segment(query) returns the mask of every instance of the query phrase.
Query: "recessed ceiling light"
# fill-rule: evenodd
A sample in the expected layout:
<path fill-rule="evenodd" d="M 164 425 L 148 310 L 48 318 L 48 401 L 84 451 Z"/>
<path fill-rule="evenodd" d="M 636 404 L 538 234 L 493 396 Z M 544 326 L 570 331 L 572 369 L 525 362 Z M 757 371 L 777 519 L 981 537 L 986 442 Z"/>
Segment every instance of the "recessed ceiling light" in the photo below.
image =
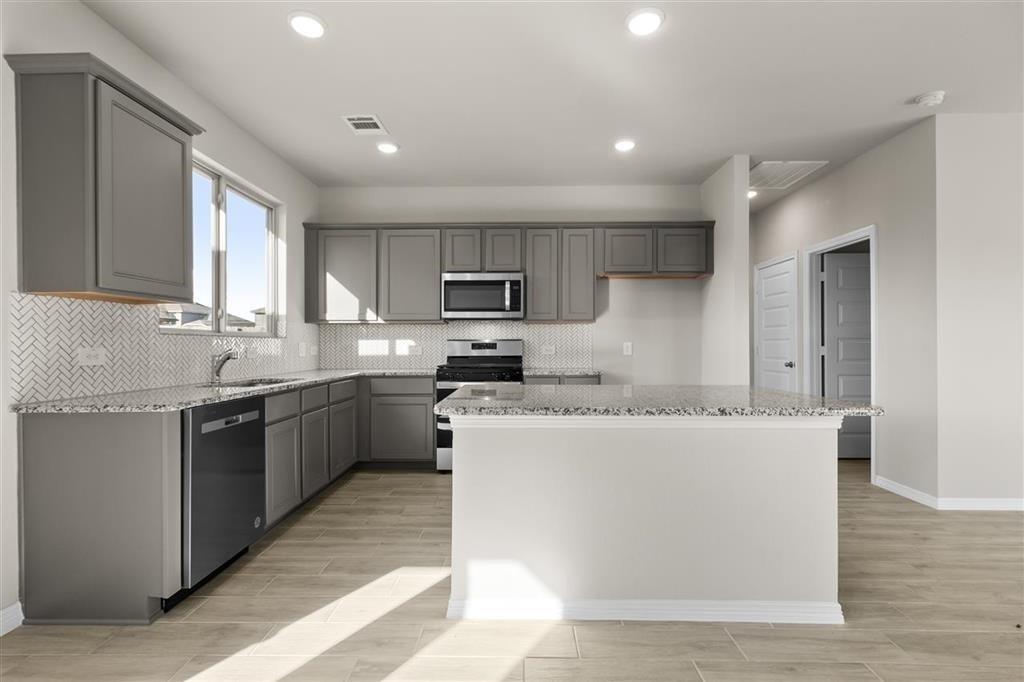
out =
<path fill-rule="evenodd" d="M 397 144 L 390 142 L 382 142 L 377 145 L 378 151 L 384 154 L 388 154 L 388 155 L 396 153 L 399 149 L 399 146 Z"/>
<path fill-rule="evenodd" d="M 747 199 L 751 199 L 755 198 L 758 194 L 758 192 L 754 190 L 748 190 L 747 195 Z"/>
<path fill-rule="evenodd" d="M 924 93 L 914 98 L 914 103 L 919 106 L 924 107 L 931 107 L 939 105 L 943 103 L 946 93 L 944 90 L 937 90 Z"/>
<path fill-rule="evenodd" d="M 614 147 L 617 151 L 622 152 L 627 152 L 631 151 L 635 148 L 636 144 L 634 140 L 630 139 L 621 139 L 614 142 Z"/>
<path fill-rule="evenodd" d="M 646 36 L 651 34 L 658 30 L 664 21 L 664 14 L 660 9 L 654 8 L 646 8 L 633 11 L 627 17 L 627 26 L 630 32 L 639 36 Z"/>
<path fill-rule="evenodd" d="M 307 38 L 319 38 L 324 35 L 326 25 L 321 19 L 311 13 L 303 11 L 296 11 L 288 14 L 288 20 L 289 24 L 294 31 L 300 35 Z"/>

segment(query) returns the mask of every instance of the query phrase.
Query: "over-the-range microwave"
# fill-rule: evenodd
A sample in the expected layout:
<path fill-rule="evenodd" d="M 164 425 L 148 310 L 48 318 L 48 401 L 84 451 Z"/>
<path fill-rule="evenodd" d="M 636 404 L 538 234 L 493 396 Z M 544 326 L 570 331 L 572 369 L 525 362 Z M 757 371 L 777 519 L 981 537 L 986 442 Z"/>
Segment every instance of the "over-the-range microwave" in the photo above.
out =
<path fill-rule="evenodd" d="M 442 274 L 441 289 L 441 303 L 442 319 L 522 319 L 524 315 L 524 278 L 522 272 L 447 272 Z"/>

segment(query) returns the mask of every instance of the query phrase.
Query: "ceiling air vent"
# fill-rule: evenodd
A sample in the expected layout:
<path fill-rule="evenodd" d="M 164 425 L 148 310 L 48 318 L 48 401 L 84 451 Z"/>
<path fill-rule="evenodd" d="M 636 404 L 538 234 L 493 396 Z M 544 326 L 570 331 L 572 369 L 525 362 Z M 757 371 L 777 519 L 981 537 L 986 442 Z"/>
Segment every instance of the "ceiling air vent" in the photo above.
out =
<path fill-rule="evenodd" d="M 749 186 L 750 190 L 784 190 L 826 165 L 828 161 L 762 161 L 754 166 L 750 171 Z"/>
<path fill-rule="evenodd" d="M 355 135 L 388 135 L 387 131 L 379 119 L 374 115 L 347 115 L 343 117 Z"/>

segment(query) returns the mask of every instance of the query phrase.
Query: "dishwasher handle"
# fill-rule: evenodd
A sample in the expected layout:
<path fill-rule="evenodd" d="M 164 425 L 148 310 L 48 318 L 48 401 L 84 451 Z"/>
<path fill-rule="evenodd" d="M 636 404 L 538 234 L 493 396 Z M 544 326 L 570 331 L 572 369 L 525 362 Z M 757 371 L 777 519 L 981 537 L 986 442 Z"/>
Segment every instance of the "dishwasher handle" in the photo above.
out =
<path fill-rule="evenodd" d="M 260 410 L 251 411 L 201 423 L 201 434 L 207 434 L 256 420 L 260 418 Z"/>

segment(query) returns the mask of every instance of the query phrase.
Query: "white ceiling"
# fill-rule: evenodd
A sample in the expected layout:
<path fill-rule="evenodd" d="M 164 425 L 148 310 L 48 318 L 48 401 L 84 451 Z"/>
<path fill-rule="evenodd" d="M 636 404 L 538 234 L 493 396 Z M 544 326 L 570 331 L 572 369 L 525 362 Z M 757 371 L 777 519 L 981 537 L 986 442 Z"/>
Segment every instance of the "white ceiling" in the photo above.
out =
<path fill-rule="evenodd" d="M 829 160 L 831 169 L 933 112 L 1020 112 L 1022 107 L 1022 3 L 534 3 L 151 2 L 92 0 L 90 7 L 320 186 L 382 186 L 684 184 L 701 182 L 732 153 L 750 153 L 755 162 L 762 159 Z M 378 114 L 402 150 L 389 158 L 374 150 L 379 138 L 353 136 L 340 117 L 368 113 Z M 647 4 L 661 6 L 667 17 L 662 31 L 641 39 L 626 32 L 623 20 L 632 9 Z M 286 24 L 287 13 L 298 8 L 313 11 L 329 24 L 324 39 L 301 39 Z M 915 94 L 934 89 L 948 90 L 946 105 L 928 111 L 906 103 Z M 612 141 L 622 135 L 636 138 L 638 148 L 627 156 L 612 151 Z"/>

